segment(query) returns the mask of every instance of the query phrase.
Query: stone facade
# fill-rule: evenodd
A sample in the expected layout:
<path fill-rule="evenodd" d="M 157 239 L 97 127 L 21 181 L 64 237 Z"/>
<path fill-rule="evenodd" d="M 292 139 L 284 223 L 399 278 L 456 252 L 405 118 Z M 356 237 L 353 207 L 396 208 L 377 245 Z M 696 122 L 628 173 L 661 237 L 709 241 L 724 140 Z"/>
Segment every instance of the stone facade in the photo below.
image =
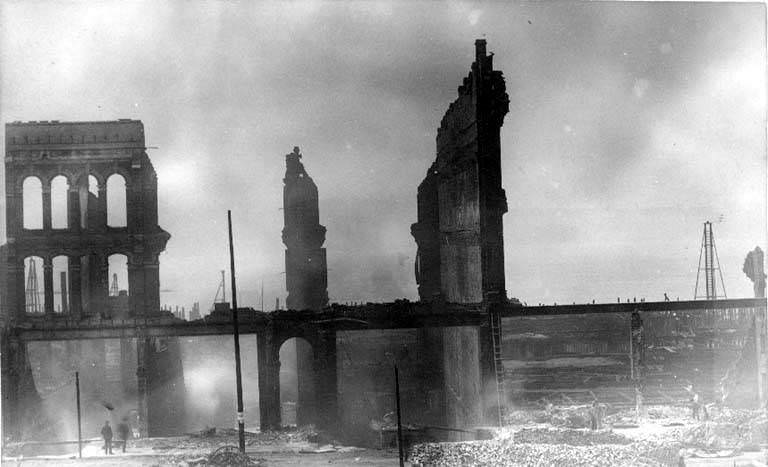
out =
<path fill-rule="evenodd" d="M 299 310 L 318 310 L 328 304 L 326 250 L 322 246 L 325 240 L 326 228 L 319 224 L 318 189 L 311 177 L 307 174 L 302 163 L 299 148 L 295 147 L 292 153 L 286 155 L 286 172 L 284 180 L 284 228 L 282 234 L 283 241 L 286 246 L 286 284 L 288 292 L 286 303 L 288 309 Z"/>
<path fill-rule="evenodd" d="M 495 304 L 506 301 L 502 216 L 507 210 L 506 196 L 501 184 L 500 128 L 510 105 L 502 73 L 493 69 L 493 56 L 486 53 L 486 40 L 477 40 L 475 44 L 476 57 L 469 74 L 458 89 L 458 96 L 444 115 L 436 139 L 436 158 L 418 189 L 418 222 L 412 225 L 411 230 L 418 246 L 415 270 L 420 299 L 460 303 L 486 303 L 490 312 Z M 438 376 L 445 398 L 445 423 L 451 426 L 471 426 L 489 422 L 492 402 L 497 401 L 489 324 L 476 328 L 470 327 L 422 331 L 420 338 L 428 348 L 438 349 L 434 356 L 442 370 Z"/>
<path fill-rule="evenodd" d="M 326 228 L 319 224 L 319 203 L 317 186 L 308 174 L 300 160 L 302 156 L 298 147 L 294 147 L 294 151 L 286 156 L 286 172 L 284 180 L 284 228 L 282 234 L 283 241 L 287 248 L 285 255 L 287 297 L 286 304 L 288 309 L 318 311 L 328 304 L 326 250 L 322 246 L 325 240 Z M 313 349 L 304 342 L 297 340 L 285 344 L 290 346 L 286 353 L 287 371 L 296 373 L 297 390 L 296 399 L 297 406 L 296 417 L 297 424 L 302 425 L 316 422 L 315 398 L 314 398 L 315 384 L 313 373 Z M 295 368 L 290 368 L 293 364 L 295 354 Z"/>
<path fill-rule="evenodd" d="M 476 43 L 476 59 L 469 74 L 458 89 L 458 97 L 449 107 L 441 122 L 436 141 L 437 155 L 418 191 L 418 222 L 411 227 L 418 246 L 416 274 L 420 298 L 428 301 L 439 293 L 448 302 L 462 303 L 481 302 L 487 294 L 505 297 L 502 215 L 507 211 L 506 197 L 501 184 L 500 129 L 509 106 L 502 72 L 493 70 L 492 55 L 486 55 L 486 42 L 479 39 Z"/>
<path fill-rule="evenodd" d="M 157 184 L 156 173 L 145 151 L 144 127 L 140 121 L 126 119 L 106 122 L 17 122 L 6 124 L 6 150 L 5 167 L 7 244 L 1 247 L 3 299 L 0 310 L 4 323 L 16 325 L 31 321 L 73 321 L 156 316 L 160 311 L 159 284 L 159 256 L 171 236 L 158 225 Z M 139 406 L 146 422 L 150 412 L 156 423 L 150 425 L 154 433 L 173 431 L 169 415 L 177 414 L 183 409 L 175 401 L 184 401 L 167 391 L 183 388 L 180 366 L 172 364 L 178 359 L 178 345 L 170 340 L 162 345 L 146 340 L 138 343 Z M 32 255 L 43 258 L 43 313 L 28 313 L 25 304 L 24 260 Z M 126 255 L 129 296 L 118 304 L 108 298 L 108 257 L 114 254 Z M 42 186 L 42 229 L 25 228 L 23 193 L 25 179 L 36 177 Z M 119 174 L 125 182 L 125 226 L 108 226 L 107 179 L 114 174 Z M 59 176 L 66 178 L 66 227 L 53 228 L 51 189 L 53 179 Z M 67 281 L 60 286 L 67 301 L 60 314 L 54 312 L 53 258 L 64 255 L 68 258 Z M 156 370 L 166 365 L 179 369 L 177 373 Z M 91 177 L 96 180 L 95 194 L 89 185 Z M 160 347 L 171 352 L 161 353 L 150 349 Z M 169 390 L 168 374 L 174 381 Z"/>

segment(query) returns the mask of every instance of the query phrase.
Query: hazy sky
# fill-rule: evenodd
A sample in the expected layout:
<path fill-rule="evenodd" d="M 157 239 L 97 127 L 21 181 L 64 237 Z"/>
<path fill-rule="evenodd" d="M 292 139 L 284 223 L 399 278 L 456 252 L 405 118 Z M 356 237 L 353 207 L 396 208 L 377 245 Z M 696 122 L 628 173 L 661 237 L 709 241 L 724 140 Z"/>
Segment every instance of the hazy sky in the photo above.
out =
<path fill-rule="evenodd" d="M 284 247 L 281 242 L 283 156 L 298 144 L 306 168 L 319 187 L 321 223 L 326 226 L 330 301 L 376 301 L 417 297 L 412 265 L 416 249 L 409 227 L 416 219 L 416 188 L 435 156 L 436 129 L 473 59 L 475 38 L 486 37 L 497 68 L 504 72 L 511 104 L 501 132 L 503 179 L 510 210 L 504 217 L 507 293 L 526 302 L 616 301 L 616 297 L 693 298 L 703 221 L 712 220 L 728 296 L 749 297 L 753 288 L 740 269 L 747 251 L 766 244 L 765 9 L 764 4 L 544 2 L 539 3 L 213 2 L 196 1 L 106 2 L 0 2 L 1 121 L 142 119 L 150 155 L 158 173 L 161 226 L 173 235 L 161 259 L 162 303 L 208 308 L 216 292 L 220 269 L 228 269 L 226 209 L 233 209 L 240 304 L 258 306 L 260 281 L 264 282 L 267 306 L 284 297 Z"/>

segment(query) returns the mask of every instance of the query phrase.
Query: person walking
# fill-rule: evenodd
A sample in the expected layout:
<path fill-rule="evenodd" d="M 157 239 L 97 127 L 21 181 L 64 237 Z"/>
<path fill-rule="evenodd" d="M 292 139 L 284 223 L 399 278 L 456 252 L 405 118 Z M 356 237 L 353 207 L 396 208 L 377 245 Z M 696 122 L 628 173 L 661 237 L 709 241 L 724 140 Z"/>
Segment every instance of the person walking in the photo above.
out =
<path fill-rule="evenodd" d="M 120 423 L 117 428 L 119 437 L 122 441 L 122 452 L 125 453 L 126 451 L 127 440 L 129 439 L 130 435 L 130 429 L 127 422 L 127 418 L 125 416 Z"/>
<path fill-rule="evenodd" d="M 112 455 L 112 450 L 111 443 L 113 436 L 113 434 L 108 420 L 107 420 L 101 430 L 101 433 L 103 437 L 105 442 L 104 449 L 106 455 Z"/>

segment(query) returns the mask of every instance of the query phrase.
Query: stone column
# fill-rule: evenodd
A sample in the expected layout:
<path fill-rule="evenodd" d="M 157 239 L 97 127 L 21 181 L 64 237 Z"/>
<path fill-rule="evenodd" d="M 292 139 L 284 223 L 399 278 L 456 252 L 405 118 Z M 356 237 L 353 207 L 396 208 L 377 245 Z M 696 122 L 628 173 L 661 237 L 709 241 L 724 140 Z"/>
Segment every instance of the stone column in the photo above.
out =
<path fill-rule="evenodd" d="M 144 275 L 144 292 L 145 310 L 147 315 L 156 315 L 159 313 L 160 305 L 159 261 L 158 254 L 152 254 L 150 257 L 146 258 L 143 265 Z"/>
<path fill-rule="evenodd" d="M 106 229 L 108 220 L 107 213 L 107 192 L 106 181 L 98 183 L 97 220 L 92 226 L 89 218 L 89 227 L 94 228 L 98 230 L 102 230 Z"/>
<path fill-rule="evenodd" d="M 9 265 L 10 270 L 8 271 L 10 280 L 8 285 L 11 296 L 9 301 L 9 305 L 19 320 L 23 320 L 26 312 L 26 307 L 24 265 L 24 258 L 18 257 Z"/>
<path fill-rule="evenodd" d="M 332 330 L 319 330 L 314 344 L 315 350 L 315 381 L 317 420 L 318 428 L 332 434 L 340 433 L 338 404 L 337 383 L 336 332 Z"/>
<path fill-rule="evenodd" d="M 257 334 L 257 350 L 259 395 L 260 427 L 261 431 L 274 430 L 280 429 L 281 425 L 280 386 L 279 370 L 280 372 L 279 348 L 274 341 L 276 337 L 272 329 L 267 329 Z"/>
<path fill-rule="evenodd" d="M 129 314 L 134 317 L 139 316 L 144 316 L 146 307 L 144 301 L 145 288 L 144 287 L 144 272 L 142 265 L 141 257 L 137 254 L 131 254 L 128 258 L 128 272 L 129 294 Z"/>
<path fill-rule="evenodd" d="M 79 186 L 75 185 L 70 185 L 68 192 L 68 227 L 71 231 L 78 232 L 81 230 Z"/>
<path fill-rule="evenodd" d="M 43 268 L 44 272 L 43 276 L 44 288 L 44 310 L 46 314 L 51 314 L 54 312 L 53 287 L 53 273 L 52 258 L 46 255 L 43 259 Z"/>
<path fill-rule="evenodd" d="M 139 416 L 139 428 L 141 437 L 147 437 L 149 432 L 148 419 L 149 421 L 149 388 L 147 374 L 148 357 L 151 350 L 151 339 L 143 337 L 138 337 L 137 342 L 137 408 Z"/>
<path fill-rule="evenodd" d="M 90 262 L 89 266 L 91 270 L 90 275 L 92 279 L 90 284 L 91 290 L 91 307 L 89 311 L 89 315 L 99 315 L 105 318 L 108 313 L 108 290 L 109 286 L 108 269 L 108 257 L 102 253 L 89 255 Z"/>
<path fill-rule="evenodd" d="M 43 210 L 43 229 L 47 231 L 51 229 L 52 225 L 51 204 L 51 190 L 50 181 L 43 182 L 42 190 Z"/>
<path fill-rule="evenodd" d="M 145 230 L 144 219 L 144 199 L 142 180 L 126 179 L 126 216 L 127 226 L 131 232 L 141 232 Z"/>
<path fill-rule="evenodd" d="M 130 307 L 131 313 L 135 316 L 148 316 L 157 314 L 160 308 L 159 283 L 159 262 L 157 254 L 144 255 L 146 254 L 135 253 L 128 258 L 128 272 L 130 303 Z"/>
<path fill-rule="evenodd" d="M 82 317 L 82 282 L 81 259 L 80 255 L 68 256 L 69 288 L 70 312 L 73 317 L 79 321 Z"/>
<path fill-rule="evenodd" d="M 20 189 L 14 190 L 7 186 L 6 191 L 6 215 L 7 237 L 12 238 L 16 237 L 23 228 L 23 191 Z M 6 179 L 7 183 L 11 180 L 7 173 Z"/>

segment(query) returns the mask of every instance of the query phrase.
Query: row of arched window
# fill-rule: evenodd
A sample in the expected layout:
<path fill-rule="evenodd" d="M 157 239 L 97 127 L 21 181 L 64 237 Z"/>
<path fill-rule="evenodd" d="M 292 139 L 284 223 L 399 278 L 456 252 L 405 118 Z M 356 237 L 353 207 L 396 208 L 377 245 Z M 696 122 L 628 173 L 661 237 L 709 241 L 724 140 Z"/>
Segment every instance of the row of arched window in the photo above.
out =
<path fill-rule="evenodd" d="M 38 256 L 29 256 L 24 259 L 24 283 L 25 299 L 24 308 L 26 313 L 42 313 L 46 310 L 45 293 L 44 259 Z M 79 258 L 60 255 L 51 259 L 52 272 L 53 308 L 54 313 L 64 313 L 72 309 L 72 296 L 70 270 L 70 261 L 77 261 Z M 113 254 L 108 257 L 109 296 L 117 295 L 122 291 L 129 291 L 127 256 L 122 254 Z M 88 270 L 83 256 L 80 272 L 80 283 L 82 288 L 78 296 L 87 298 L 91 286 L 88 282 Z"/>
<path fill-rule="evenodd" d="M 23 207 L 23 228 L 31 230 L 44 228 L 43 213 L 44 213 L 43 186 L 41 180 L 35 176 L 25 178 L 22 185 Z M 111 227 L 127 227 L 126 182 L 121 174 L 113 174 L 107 179 L 106 190 L 107 225 Z M 60 175 L 53 178 L 50 183 L 51 199 L 51 229 L 69 229 L 69 201 L 68 197 L 69 183 L 65 176 Z M 89 202 L 98 202 L 99 192 L 97 179 L 91 174 L 88 179 L 88 189 L 83 188 L 79 194 L 81 227 L 86 229 L 89 209 Z"/>

